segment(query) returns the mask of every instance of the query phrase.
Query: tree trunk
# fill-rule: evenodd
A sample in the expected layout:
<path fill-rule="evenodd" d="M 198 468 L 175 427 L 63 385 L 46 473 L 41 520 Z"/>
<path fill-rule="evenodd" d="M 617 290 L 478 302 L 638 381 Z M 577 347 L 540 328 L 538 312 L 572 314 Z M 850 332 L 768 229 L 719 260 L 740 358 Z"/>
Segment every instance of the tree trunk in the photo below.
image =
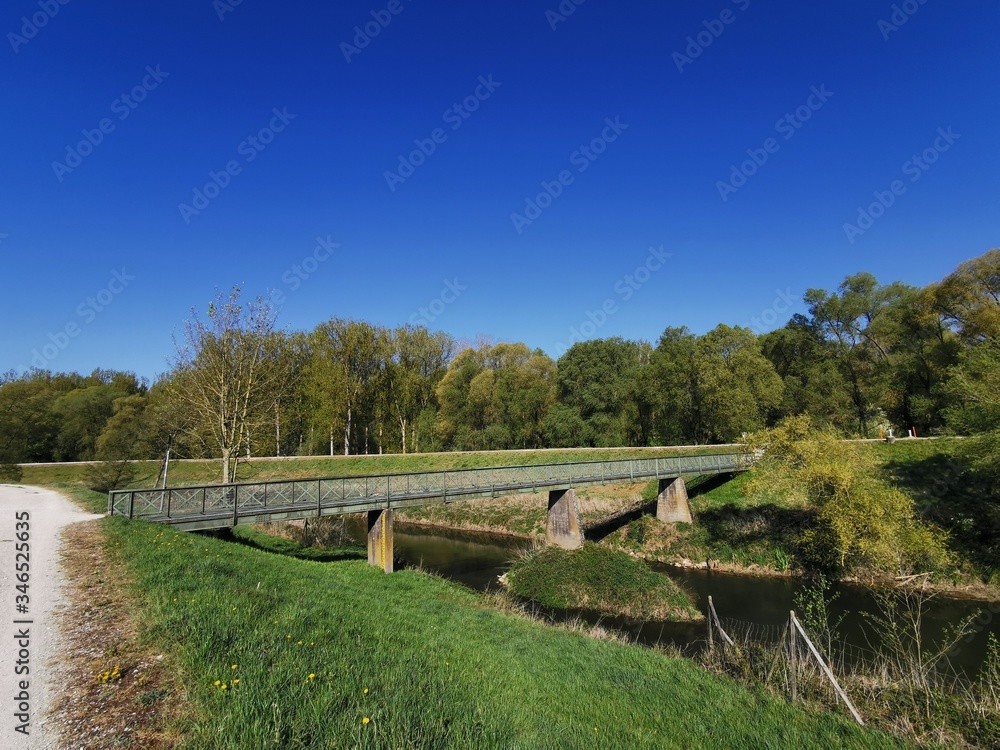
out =
<path fill-rule="evenodd" d="M 407 447 L 406 440 L 407 437 L 406 430 L 407 423 L 405 418 L 401 418 L 400 421 L 402 437 L 402 453 L 405 455 L 407 451 Z"/>
<path fill-rule="evenodd" d="M 281 438 L 280 427 L 280 419 L 279 402 L 275 401 L 275 416 L 276 438 L 276 449 L 275 454 L 277 457 L 281 457 L 281 449 L 280 442 Z"/>
<path fill-rule="evenodd" d="M 344 437 L 344 456 L 349 455 L 349 441 L 350 437 L 352 413 L 351 406 L 348 405 Z"/>
<path fill-rule="evenodd" d="M 230 450 L 227 448 L 222 448 L 222 482 L 225 484 L 230 482 Z"/>

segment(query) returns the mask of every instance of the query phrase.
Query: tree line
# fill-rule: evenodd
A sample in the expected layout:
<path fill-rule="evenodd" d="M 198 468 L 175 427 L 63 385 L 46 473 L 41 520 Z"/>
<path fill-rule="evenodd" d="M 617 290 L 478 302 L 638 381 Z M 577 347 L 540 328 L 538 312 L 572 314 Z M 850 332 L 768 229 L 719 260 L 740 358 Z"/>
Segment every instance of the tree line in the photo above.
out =
<path fill-rule="evenodd" d="M 335 317 L 310 331 L 279 331 L 274 308 L 263 298 L 245 302 L 236 288 L 187 321 L 169 372 L 150 384 L 132 373 L 97 370 L 89 375 L 34 370 L 0 376 L 0 465 L 28 462 L 162 458 L 169 442 L 176 457 L 222 457 L 225 477 L 234 478 L 238 462 L 252 456 L 387 453 L 526 448 L 724 443 L 800 414 L 850 437 L 876 437 L 892 429 L 898 434 L 987 433 L 1000 427 L 1000 250 L 993 250 L 961 265 L 941 281 L 920 289 L 898 282 L 883 284 L 866 272 L 850 276 L 834 291 L 811 289 L 804 296 L 808 314 L 793 316 L 784 327 L 764 335 L 722 324 L 700 336 L 684 328 L 667 327 L 656 342 L 609 338 L 576 343 L 557 360 L 522 343 L 461 342 L 446 333 L 412 325 L 390 328 Z"/>

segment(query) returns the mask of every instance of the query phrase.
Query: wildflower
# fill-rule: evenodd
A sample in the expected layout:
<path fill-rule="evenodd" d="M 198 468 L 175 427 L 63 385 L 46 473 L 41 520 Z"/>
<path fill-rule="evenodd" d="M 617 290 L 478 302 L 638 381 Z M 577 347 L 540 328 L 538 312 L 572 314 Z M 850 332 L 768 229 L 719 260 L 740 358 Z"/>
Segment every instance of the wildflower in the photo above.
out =
<path fill-rule="evenodd" d="M 232 670 L 234 670 L 238 668 L 238 665 L 234 664 L 231 667 Z"/>
<path fill-rule="evenodd" d="M 363 691 L 366 696 L 369 692 L 369 690 L 367 688 Z"/>
<path fill-rule="evenodd" d="M 224 683 L 221 686 L 221 690 L 226 690 L 228 686 Z"/>
<path fill-rule="evenodd" d="M 214 683 L 215 686 L 219 686 L 221 685 L 221 681 L 220 680 L 216 680 Z"/>
<path fill-rule="evenodd" d="M 235 685 L 239 683 L 241 681 L 238 679 L 233 679 L 231 682 L 232 685 Z"/>
<path fill-rule="evenodd" d="M 370 719 L 368 717 L 364 717 L 363 720 L 363 724 L 366 725 L 370 723 Z"/>
<path fill-rule="evenodd" d="M 308 679 L 311 680 L 315 678 L 315 674 L 314 673 L 310 673 L 308 676 Z"/>

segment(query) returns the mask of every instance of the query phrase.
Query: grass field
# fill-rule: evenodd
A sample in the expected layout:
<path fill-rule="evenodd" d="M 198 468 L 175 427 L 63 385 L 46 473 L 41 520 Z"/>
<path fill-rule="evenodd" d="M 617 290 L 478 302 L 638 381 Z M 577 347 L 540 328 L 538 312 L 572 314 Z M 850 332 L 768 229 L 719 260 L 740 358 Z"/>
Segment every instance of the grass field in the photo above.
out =
<path fill-rule="evenodd" d="M 143 523 L 106 519 L 108 556 L 132 578 L 134 603 L 142 612 L 142 637 L 168 653 L 187 702 L 174 730 L 190 748 L 451 747 L 714 747 L 891 747 L 895 743 L 832 714 L 812 714 L 703 671 L 693 664 L 641 648 L 601 641 L 494 611 L 479 596 L 456 585 L 412 571 L 386 576 L 347 552 L 325 562 L 303 559 L 317 555 L 248 530 L 240 530 L 236 542 L 177 532 Z M 127 680 L 129 664 L 118 665 Z"/>

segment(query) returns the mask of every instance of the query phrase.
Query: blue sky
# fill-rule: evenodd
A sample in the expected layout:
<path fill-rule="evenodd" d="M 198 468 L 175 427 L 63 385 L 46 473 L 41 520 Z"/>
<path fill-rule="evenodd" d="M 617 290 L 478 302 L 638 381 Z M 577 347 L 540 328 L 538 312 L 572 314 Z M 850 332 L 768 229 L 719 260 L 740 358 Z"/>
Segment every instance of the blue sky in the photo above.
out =
<path fill-rule="evenodd" d="M 335 315 L 391 326 L 421 321 L 465 339 L 522 340 L 555 356 L 577 336 L 656 339 L 668 324 L 705 332 L 720 322 L 771 329 L 803 309 L 800 296 L 809 287 L 835 288 L 848 274 L 867 269 L 883 280 L 923 285 L 998 244 L 1000 140 L 996 137 L 1000 7 L 988 0 L 821 3 L 718 0 L 677 4 L 604 0 L 446 3 L 407 0 L 280 5 L 252 0 L 180 0 L 167 4 L 71 0 L 11 0 L 0 12 L 0 92 L 5 103 L 0 154 L 0 370 L 43 364 L 52 370 L 130 369 L 150 377 L 162 372 L 187 313 L 236 283 L 250 295 L 275 293 L 282 302 L 281 327 L 305 330 Z"/>

